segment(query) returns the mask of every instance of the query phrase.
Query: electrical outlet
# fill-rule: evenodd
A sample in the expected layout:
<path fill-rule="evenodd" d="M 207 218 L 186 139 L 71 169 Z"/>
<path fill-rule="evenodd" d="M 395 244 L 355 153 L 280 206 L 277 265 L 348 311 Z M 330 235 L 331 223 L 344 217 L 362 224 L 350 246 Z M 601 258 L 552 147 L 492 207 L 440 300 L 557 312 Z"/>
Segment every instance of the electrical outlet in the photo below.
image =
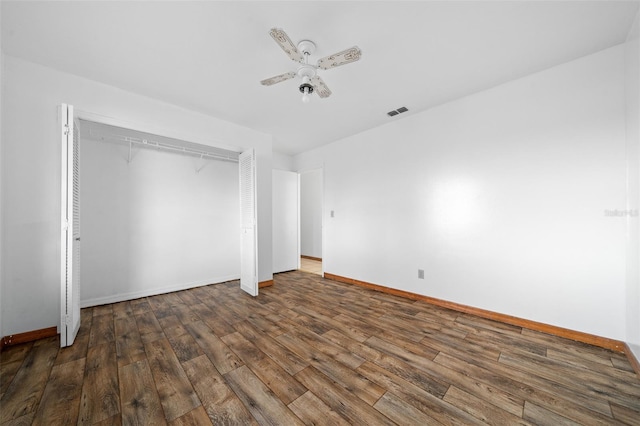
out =
<path fill-rule="evenodd" d="M 424 279 L 424 270 L 422 269 L 418 269 L 418 278 L 420 279 Z"/>

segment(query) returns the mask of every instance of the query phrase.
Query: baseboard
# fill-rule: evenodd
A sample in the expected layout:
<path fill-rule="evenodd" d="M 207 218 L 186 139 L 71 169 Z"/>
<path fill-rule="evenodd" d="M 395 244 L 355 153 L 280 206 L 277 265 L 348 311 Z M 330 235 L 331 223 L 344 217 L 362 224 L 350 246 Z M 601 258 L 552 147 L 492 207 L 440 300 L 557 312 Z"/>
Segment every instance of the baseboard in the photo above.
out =
<path fill-rule="evenodd" d="M 272 280 L 262 281 L 258 283 L 258 287 L 261 288 L 272 286 L 273 286 L 274 282 L 273 278 Z"/>
<path fill-rule="evenodd" d="M 15 345 L 29 342 L 58 335 L 57 326 L 47 328 L 25 332 L 7 336 L 3 337 L 0 341 L 0 352 L 3 348 Z"/>
<path fill-rule="evenodd" d="M 633 351 L 629 345 L 625 343 L 625 353 L 637 376 L 640 377 L 640 360 L 638 359 Z"/>
<path fill-rule="evenodd" d="M 322 258 L 310 256 L 305 255 L 301 255 L 300 257 L 306 259 L 318 261 L 322 261 Z"/>
<path fill-rule="evenodd" d="M 158 288 L 146 289 L 134 292 L 124 293 L 102 297 L 84 300 L 80 302 L 81 308 L 83 308 L 121 302 L 146 297 L 169 293 L 188 289 L 203 286 L 230 281 L 237 280 L 241 277 L 235 275 L 230 276 L 218 277 L 211 279 L 198 281 L 162 287 Z"/>
<path fill-rule="evenodd" d="M 608 349 L 619 352 L 628 354 L 629 350 L 624 342 L 599 336 L 520 318 L 452 302 L 392 288 L 331 274 L 325 272 L 325 278 L 344 283 L 356 285 L 385 293 L 407 298 L 414 300 L 419 300 L 434 305 L 492 320 L 508 324 L 522 327 L 527 329 L 541 332 Z"/>

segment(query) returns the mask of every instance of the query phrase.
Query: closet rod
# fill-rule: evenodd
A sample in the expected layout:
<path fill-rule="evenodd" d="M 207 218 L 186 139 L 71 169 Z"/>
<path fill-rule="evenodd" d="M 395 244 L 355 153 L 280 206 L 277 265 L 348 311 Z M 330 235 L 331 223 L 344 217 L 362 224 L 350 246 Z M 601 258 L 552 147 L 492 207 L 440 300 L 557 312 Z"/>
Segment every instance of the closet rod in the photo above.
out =
<path fill-rule="evenodd" d="M 171 150 L 184 153 L 196 155 L 201 157 L 208 157 L 214 159 L 235 162 L 239 162 L 238 158 L 215 153 L 207 152 L 165 143 L 161 143 L 153 140 L 143 139 L 120 135 L 113 134 L 105 135 L 95 135 L 92 129 L 90 131 L 90 135 L 95 138 L 97 137 L 103 140 L 106 138 L 112 138 L 125 143 L 132 143 L 154 148 Z"/>

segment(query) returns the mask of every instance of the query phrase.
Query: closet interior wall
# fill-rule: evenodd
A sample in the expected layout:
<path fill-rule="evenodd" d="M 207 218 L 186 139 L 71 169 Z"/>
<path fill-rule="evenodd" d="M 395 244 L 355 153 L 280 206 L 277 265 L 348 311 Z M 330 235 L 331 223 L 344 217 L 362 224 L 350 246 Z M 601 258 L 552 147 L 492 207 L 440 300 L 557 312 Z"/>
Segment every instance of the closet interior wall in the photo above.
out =
<path fill-rule="evenodd" d="M 97 137 L 84 129 L 80 142 L 81 210 L 82 243 L 81 260 L 81 305 L 85 307 L 230 280 L 239 278 L 240 266 L 238 167 L 236 162 L 202 158 L 197 155 L 127 143 L 120 138 Z M 91 122 L 80 122 L 85 126 L 91 126 Z"/>

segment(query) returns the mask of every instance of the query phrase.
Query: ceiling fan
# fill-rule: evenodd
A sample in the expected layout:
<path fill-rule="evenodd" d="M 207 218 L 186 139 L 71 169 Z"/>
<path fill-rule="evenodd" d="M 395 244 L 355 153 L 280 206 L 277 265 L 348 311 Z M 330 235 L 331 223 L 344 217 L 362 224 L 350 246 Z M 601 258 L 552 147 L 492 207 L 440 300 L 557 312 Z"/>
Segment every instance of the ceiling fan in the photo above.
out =
<path fill-rule="evenodd" d="M 356 46 L 347 49 L 342 51 L 322 58 L 318 60 L 316 65 L 309 64 L 309 56 L 315 52 L 316 44 L 309 40 L 302 40 L 295 46 L 284 30 L 277 28 L 272 28 L 269 34 L 291 59 L 301 64 L 298 68 L 296 72 L 289 72 L 260 81 L 262 85 L 268 86 L 288 80 L 297 76 L 302 78 L 302 82 L 299 87 L 300 92 L 303 94 L 302 101 L 307 104 L 310 100 L 310 95 L 315 92 L 321 98 L 329 97 L 332 93 L 325 83 L 317 74 L 318 69 L 326 70 L 360 60 L 361 54 L 361 50 Z"/>

